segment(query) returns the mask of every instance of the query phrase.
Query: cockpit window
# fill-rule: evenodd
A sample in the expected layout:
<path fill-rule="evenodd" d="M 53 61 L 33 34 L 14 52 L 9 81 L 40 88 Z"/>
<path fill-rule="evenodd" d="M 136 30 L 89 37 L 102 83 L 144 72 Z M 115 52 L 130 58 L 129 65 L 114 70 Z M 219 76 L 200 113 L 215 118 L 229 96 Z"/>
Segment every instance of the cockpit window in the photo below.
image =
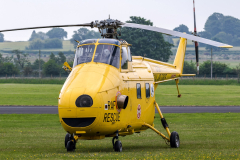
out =
<path fill-rule="evenodd" d="M 126 47 L 122 47 L 122 55 L 121 68 L 124 69 L 128 69 L 128 55 Z"/>
<path fill-rule="evenodd" d="M 111 44 L 120 45 L 120 42 L 118 40 L 112 39 L 101 39 L 97 42 L 100 43 L 107 43 Z"/>
<path fill-rule="evenodd" d="M 91 62 L 95 47 L 95 45 L 83 45 L 85 46 L 81 46 L 76 49 L 75 59 L 74 60 L 73 67 L 74 67 L 79 64 L 90 62 Z"/>
<path fill-rule="evenodd" d="M 119 47 L 112 45 L 104 45 L 100 44 L 99 46 L 98 44 L 96 51 L 94 59 L 94 62 L 98 62 L 102 63 L 109 64 L 117 68 L 119 68 L 120 55 L 120 51 Z"/>
<path fill-rule="evenodd" d="M 128 47 L 128 61 L 132 62 L 130 61 L 132 61 L 132 57 L 129 45 Z"/>

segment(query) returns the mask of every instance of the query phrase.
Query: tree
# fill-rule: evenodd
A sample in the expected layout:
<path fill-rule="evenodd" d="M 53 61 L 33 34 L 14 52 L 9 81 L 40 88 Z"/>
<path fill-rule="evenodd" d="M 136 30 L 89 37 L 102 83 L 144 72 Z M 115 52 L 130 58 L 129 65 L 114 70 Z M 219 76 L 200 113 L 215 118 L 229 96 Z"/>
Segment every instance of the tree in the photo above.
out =
<path fill-rule="evenodd" d="M 37 59 L 33 62 L 32 69 L 38 70 L 39 68 L 39 59 Z M 45 62 L 45 60 L 44 62 L 41 58 L 40 61 L 40 69 L 42 69 Z"/>
<path fill-rule="evenodd" d="M 196 72 L 196 64 L 191 61 L 192 62 L 184 61 L 183 74 L 195 74 Z"/>
<path fill-rule="evenodd" d="M 61 40 L 57 38 L 52 38 L 54 39 L 46 39 L 44 43 L 44 47 L 45 49 L 58 48 L 62 48 L 63 47 L 62 42 Z"/>
<path fill-rule="evenodd" d="M 4 36 L 1 32 L 0 35 L 0 42 L 4 42 Z"/>
<path fill-rule="evenodd" d="M 213 62 L 213 75 L 217 74 L 218 75 L 230 74 L 234 74 L 233 69 L 230 68 L 227 64 L 218 62 Z M 209 74 L 207 75 L 211 74 L 211 61 L 207 61 L 203 62 L 200 66 L 200 73 L 201 75 L 205 74 Z"/>
<path fill-rule="evenodd" d="M 74 31 L 74 34 L 70 40 L 72 44 L 74 44 L 75 49 L 77 46 L 77 44 L 75 40 L 80 41 L 87 39 L 101 38 L 101 36 L 99 32 L 96 32 L 92 30 L 93 31 L 86 29 L 88 28 L 81 28 L 76 31 Z"/>
<path fill-rule="evenodd" d="M 62 46 L 62 42 L 61 40 L 56 38 L 43 40 L 39 38 L 35 38 L 37 39 L 32 40 L 30 43 L 29 47 L 25 49 L 29 49 L 40 50 L 44 48 L 45 49 L 60 48 L 62 48 L 63 44 Z"/>
<path fill-rule="evenodd" d="M 29 65 L 25 67 L 24 66 L 23 72 L 24 76 L 28 76 L 31 75 L 33 71 L 30 65 Z"/>
<path fill-rule="evenodd" d="M 15 60 L 17 65 L 22 69 L 23 69 L 25 65 L 28 61 L 28 57 L 27 56 L 29 55 L 18 50 L 13 50 L 12 53 L 16 55 L 16 59 Z"/>
<path fill-rule="evenodd" d="M 57 38 L 63 40 L 65 36 L 66 39 L 67 37 L 67 33 L 64 29 L 60 28 L 53 28 L 47 32 L 46 35 L 48 35 L 50 39 L 51 38 Z"/>
<path fill-rule="evenodd" d="M 30 43 L 28 48 L 26 49 L 31 49 L 40 50 L 44 48 L 45 42 L 42 40 L 38 38 L 33 40 L 30 42 Z"/>
<path fill-rule="evenodd" d="M 58 55 L 57 59 L 57 63 L 61 65 L 65 62 L 66 62 L 66 58 L 63 52 L 59 52 Z"/>
<path fill-rule="evenodd" d="M 60 71 L 59 67 L 55 61 L 53 59 L 49 59 L 49 61 L 44 64 L 43 67 L 43 71 L 45 75 L 59 75 L 59 71 Z"/>
<path fill-rule="evenodd" d="M 226 16 L 222 22 L 222 31 L 228 34 L 240 36 L 240 20 L 236 18 L 230 16 Z"/>
<path fill-rule="evenodd" d="M 9 56 L 11 57 L 7 56 L 4 58 L 0 52 L 0 65 L 1 63 L 10 62 L 8 63 L 12 62 L 13 58 L 13 56 Z"/>
<path fill-rule="evenodd" d="M 45 33 L 41 32 L 36 33 L 35 29 L 32 33 L 30 38 L 29 41 L 34 41 L 32 40 L 39 39 L 44 40 L 49 38 Z"/>
<path fill-rule="evenodd" d="M 122 34 L 121 38 L 126 40 L 128 43 L 132 44 L 131 51 L 133 55 L 141 56 L 145 56 L 151 58 L 167 62 L 169 58 L 172 54 L 171 50 L 170 50 L 173 45 L 168 42 L 165 41 L 161 33 L 150 31 L 145 30 L 141 29 L 129 28 L 125 27 L 127 28 L 122 28 Z M 139 17 L 132 16 L 130 21 L 127 21 L 127 23 L 134 23 L 148 25 L 152 26 L 154 24 L 149 20 L 147 20 L 143 18 Z"/>
<path fill-rule="evenodd" d="M 210 16 L 209 16 L 205 24 L 205 30 L 210 33 L 213 35 L 211 36 L 215 36 L 218 33 L 222 31 L 221 26 L 222 26 L 222 22 L 224 18 L 224 15 L 220 13 L 214 13 Z"/>
<path fill-rule="evenodd" d="M 55 54 L 51 53 L 50 55 L 50 59 L 55 61 L 56 63 L 57 61 L 57 60 L 55 56 Z"/>
<path fill-rule="evenodd" d="M 15 66 L 14 65 L 13 63 L 5 62 L 6 63 L 1 63 L 0 66 L 0 75 L 4 75 L 5 77 L 6 73 L 8 75 L 18 74 L 19 73 L 19 69 Z"/>
<path fill-rule="evenodd" d="M 228 34 L 222 31 L 223 32 L 220 32 L 213 37 L 213 39 L 217 39 L 219 42 L 219 40 L 224 43 L 232 44 L 232 42 L 234 38 L 231 34 Z"/>
<path fill-rule="evenodd" d="M 182 24 L 180 25 L 178 25 L 180 26 L 175 28 L 172 30 L 180 32 L 184 32 L 188 34 L 190 33 L 189 30 L 189 29 L 186 25 Z"/>

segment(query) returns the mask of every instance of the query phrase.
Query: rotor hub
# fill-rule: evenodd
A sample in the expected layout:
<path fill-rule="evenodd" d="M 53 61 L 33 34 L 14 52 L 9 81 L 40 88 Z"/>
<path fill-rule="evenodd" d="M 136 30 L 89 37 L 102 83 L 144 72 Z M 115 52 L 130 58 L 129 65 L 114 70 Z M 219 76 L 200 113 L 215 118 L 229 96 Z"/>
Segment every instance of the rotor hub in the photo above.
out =
<path fill-rule="evenodd" d="M 100 33 L 103 38 L 117 38 L 117 36 L 121 36 L 121 25 L 124 25 L 124 23 L 118 20 L 110 19 L 110 18 L 105 20 L 101 20 L 100 23 L 98 20 L 91 22 L 91 28 L 98 28 Z M 118 34 L 117 29 L 120 28 L 120 30 Z"/>

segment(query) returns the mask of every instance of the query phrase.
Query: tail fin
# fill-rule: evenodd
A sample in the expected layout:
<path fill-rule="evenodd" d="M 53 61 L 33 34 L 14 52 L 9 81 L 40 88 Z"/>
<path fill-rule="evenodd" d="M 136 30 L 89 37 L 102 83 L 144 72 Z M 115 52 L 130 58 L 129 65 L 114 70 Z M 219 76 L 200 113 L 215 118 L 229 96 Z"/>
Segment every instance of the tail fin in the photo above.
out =
<path fill-rule="evenodd" d="M 176 68 L 180 73 L 181 75 L 183 71 L 184 62 L 186 47 L 187 43 L 187 39 L 183 38 L 180 38 L 180 40 L 177 52 L 175 58 L 173 65 L 177 67 Z"/>

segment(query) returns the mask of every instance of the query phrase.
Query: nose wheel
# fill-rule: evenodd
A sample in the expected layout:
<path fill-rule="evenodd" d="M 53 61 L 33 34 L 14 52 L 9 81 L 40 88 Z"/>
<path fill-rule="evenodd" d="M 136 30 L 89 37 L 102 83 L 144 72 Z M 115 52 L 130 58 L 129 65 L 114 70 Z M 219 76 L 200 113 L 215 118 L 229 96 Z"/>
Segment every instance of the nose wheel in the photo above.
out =
<path fill-rule="evenodd" d="M 65 147 L 67 150 L 68 151 L 74 151 L 76 148 L 76 141 L 73 135 L 69 134 L 68 132 L 65 137 Z"/>
<path fill-rule="evenodd" d="M 112 142 L 114 151 L 118 152 L 122 152 L 122 144 L 120 140 L 118 140 L 118 132 L 117 130 L 116 135 L 117 136 L 113 137 Z M 116 142 L 115 140 L 116 138 Z M 114 143 L 114 141 L 115 141 L 115 142 Z"/>

